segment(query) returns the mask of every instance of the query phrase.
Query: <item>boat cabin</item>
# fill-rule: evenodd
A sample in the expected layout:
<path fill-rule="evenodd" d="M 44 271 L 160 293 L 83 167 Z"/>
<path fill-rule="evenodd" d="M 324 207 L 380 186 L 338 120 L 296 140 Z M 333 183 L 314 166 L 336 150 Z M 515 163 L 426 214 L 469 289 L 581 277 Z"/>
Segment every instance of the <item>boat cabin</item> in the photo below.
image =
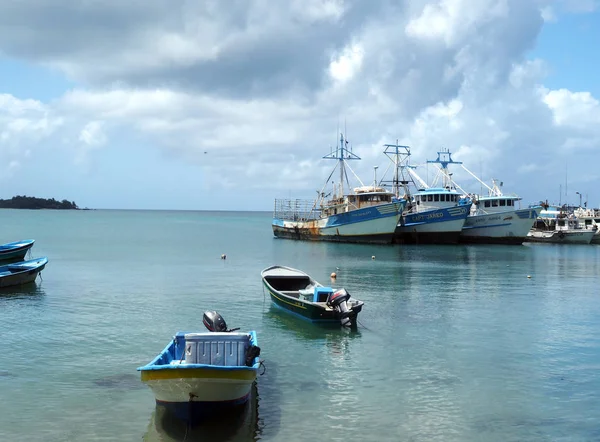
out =
<path fill-rule="evenodd" d="M 521 200 L 521 198 L 517 196 L 509 196 L 503 195 L 501 196 L 487 196 L 477 197 L 472 208 L 472 212 L 483 213 L 488 214 L 499 213 L 514 210 L 516 205 L 516 202 Z"/>
<path fill-rule="evenodd" d="M 427 189 L 422 189 L 415 193 L 412 199 L 412 203 L 421 209 L 445 208 L 457 206 L 461 201 L 461 194 L 454 190 L 451 190 L 447 188 L 429 188 Z"/>
<path fill-rule="evenodd" d="M 392 202 L 395 195 L 383 187 L 373 186 L 362 186 L 354 189 L 354 193 L 348 195 L 343 198 L 339 198 L 329 201 L 322 206 L 322 216 L 330 216 L 371 206 L 376 206 Z"/>

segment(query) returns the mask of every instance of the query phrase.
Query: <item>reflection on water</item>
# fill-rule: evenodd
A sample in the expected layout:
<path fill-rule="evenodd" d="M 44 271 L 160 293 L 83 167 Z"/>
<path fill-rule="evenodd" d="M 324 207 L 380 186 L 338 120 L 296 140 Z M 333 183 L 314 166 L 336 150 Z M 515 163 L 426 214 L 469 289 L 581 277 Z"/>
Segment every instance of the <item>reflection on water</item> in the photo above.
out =
<path fill-rule="evenodd" d="M 0 289 L 0 300 L 5 299 L 18 299 L 25 298 L 40 297 L 45 294 L 41 282 L 34 282 L 22 285 L 5 287 Z"/>
<path fill-rule="evenodd" d="M 360 336 L 360 324 L 358 329 L 352 330 L 342 326 L 338 323 L 311 323 L 310 321 L 299 318 L 291 314 L 272 304 L 271 304 L 268 310 L 264 312 L 265 319 L 271 321 L 274 327 L 284 333 L 290 333 L 295 334 L 298 338 L 311 340 L 318 339 L 331 338 L 335 336 L 346 336 L 353 338 Z"/>
<path fill-rule="evenodd" d="M 147 432 L 143 439 L 145 441 L 208 441 L 214 442 L 225 441 L 253 441 L 260 438 L 260 427 L 258 417 L 258 395 L 256 383 L 252 385 L 250 400 L 244 405 L 231 410 L 227 413 L 202 422 L 198 422 L 190 425 L 174 416 L 165 408 L 157 405 L 151 417 Z"/>

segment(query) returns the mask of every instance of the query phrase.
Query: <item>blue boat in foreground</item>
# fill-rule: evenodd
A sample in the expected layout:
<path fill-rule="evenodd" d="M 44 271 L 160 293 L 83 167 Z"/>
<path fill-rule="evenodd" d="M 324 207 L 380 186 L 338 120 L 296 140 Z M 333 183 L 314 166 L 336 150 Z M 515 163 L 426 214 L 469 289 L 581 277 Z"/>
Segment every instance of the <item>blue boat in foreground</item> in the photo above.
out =
<path fill-rule="evenodd" d="M 245 333 L 227 329 L 224 319 L 216 312 L 204 312 L 203 321 L 209 332 L 199 333 L 178 332 L 173 339 L 156 358 L 146 365 L 137 369 L 141 374 L 141 380 L 151 388 L 158 406 L 163 406 L 178 418 L 188 421 L 208 417 L 246 403 L 250 396 L 252 386 L 255 381 L 260 364 L 256 333 L 252 331 Z"/>
<path fill-rule="evenodd" d="M 33 282 L 45 267 L 48 261 L 47 257 L 41 257 L 35 259 L 8 264 L 0 266 L 0 288 L 25 284 Z"/>
<path fill-rule="evenodd" d="M 35 241 L 36 240 L 31 239 L 26 240 L 22 240 L 8 243 L 0 245 L 0 261 L 22 261 L 25 257 L 27 253 L 32 247 Z"/>

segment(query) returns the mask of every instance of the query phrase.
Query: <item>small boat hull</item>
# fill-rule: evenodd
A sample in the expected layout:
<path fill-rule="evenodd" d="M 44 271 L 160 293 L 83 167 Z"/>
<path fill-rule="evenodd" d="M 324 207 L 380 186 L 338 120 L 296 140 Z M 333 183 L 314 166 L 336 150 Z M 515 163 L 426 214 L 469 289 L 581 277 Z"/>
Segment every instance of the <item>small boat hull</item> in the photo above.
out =
<path fill-rule="evenodd" d="M 401 212 L 404 206 L 404 202 L 396 202 L 387 204 L 382 204 L 313 220 L 291 220 L 274 218 L 272 225 L 274 237 L 301 240 L 381 244 L 391 244 L 394 237 L 394 232 L 399 221 Z"/>
<path fill-rule="evenodd" d="M 165 408 L 181 420 L 195 420 L 210 416 L 244 404 L 248 401 L 252 386 L 256 379 L 259 363 L 258 357 L 253 359 L 250 366 L 241 365 L 249 346 L 256 346 L 257 341 L 255 332 L 245 333 L 202 333 L 192 334 L 179 332 L 171 343 L 148 365 L 138 368 L 141 373 L 141 380 L 152 390 L 157 405 Z"/>
<path fill-rule="evenodd" d="M 264 287 L 268 292 L 272 302 L 275 306 L 289 313 L 308 321 L 318 323 L 340 324 L 340 315 L 336 310 L 327 306 L 325 302 L 311 302 L 286 293 L 282 290 L 278 290 L 271 285 L 275 282 L 270 278 L 274 272 L 280 269 L 291 273 L 296 272 L 298 276 L 306 278 L 306 282 L 314 287 L 326 288 L 306 274 L 298 270 L 281 266 L 274 266 L 264 270 L 261 275 Z M 351 327 L 356 327 L 358 315 L 362 309 L 363 305 L 362 301 L 354 300 L 350 303 L 348 315 Z"/>
<path fill-rule="evenodd" d="M 580 230 L 552 231 L 541 231 L 533 230 L 528 233 L 527 240 L 529 242 L 564 244 L 590 244 L 595 233 L 593 230 Z"/>
<path fill-rule="evenodd" d="M 45 257 L 0 266 L 0 288 L 22 285 L 34 282 L 37 277 L 45 267 L 48 261 L 49 260 Z"/>
<path fill-rule="evenodd" d="M 0 261 L 5 263 L 23 261 L 27 253 L 32 247 L 34 244 L 35 240 L 23 240 L 0 245 Z"/>
<path fill-rule="evenodd" d="M 489 214 L 473 215 L 467 217 L 460 236 L 460 243 L 498 244 L 517 245 L 522 244 L 525 240 L 537 217 L 537 213 L 535 209 L 519 209 L 499 213 Z"/>

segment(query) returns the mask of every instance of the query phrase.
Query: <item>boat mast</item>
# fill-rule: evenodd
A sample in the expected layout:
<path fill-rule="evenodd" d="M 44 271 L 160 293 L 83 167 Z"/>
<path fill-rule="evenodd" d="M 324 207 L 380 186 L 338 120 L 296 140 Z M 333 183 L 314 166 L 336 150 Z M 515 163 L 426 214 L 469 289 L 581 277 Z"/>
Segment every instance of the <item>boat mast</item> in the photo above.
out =
<path fill-rule="evenodd" d="M 453 181 L 450 173 L 448 167 L 449 164 L 457 164 L 462 165 L 462 162 L 452 160 L 450 151 L 448 149 L 437 152 L 438 156 L 436 160 L 427 160 L 427 163 L 440 164 L 440 172 L 441 170 L 443 180 L 442 187 L 447 188 L 453 188 Z M 434 186 L 437 179 L 437 175 L 435 180 L 434 178 Z"/>
<path fill-rule="evenodd" d="M 384 144 L 385 149 L 384 153 L 393 163 L 395 167 L 394 175 L 392 183 L 392 190 L 396 197 L 400 197 L 400 187 L 404 188 L 406 195 L 410 194 L 408 187 L 408 180 L 404 180 L 404 173 L 402 173 L 402 182 L 400 179 L 400 170 L 404 168 L 403 164 L 403 160 L 407 162 L 406 167 L 411 167 L 408 165 L 410 154 L 410 146 L 399 145 L 397 139 L 396 144 Z"/>
<path fill-rule="evenodd" d="M 338 163 L 340 171 L 340 183 L 338 188 L 339 192 L 339 196 L 341 199 L 344 195 L 344 178 L 348 179 L 347 178 L 347 174 L 345 168 L 345 160 L 360 160 L 361 158 L 357 155 L 352 152 L 348 147 L 348 141 L 344 139 L 344 135 L 340 133 L 340 146 L 334 151 L 327 155 L 322 158 L 325 159 L 333 159 L 338 160 Z"/>

